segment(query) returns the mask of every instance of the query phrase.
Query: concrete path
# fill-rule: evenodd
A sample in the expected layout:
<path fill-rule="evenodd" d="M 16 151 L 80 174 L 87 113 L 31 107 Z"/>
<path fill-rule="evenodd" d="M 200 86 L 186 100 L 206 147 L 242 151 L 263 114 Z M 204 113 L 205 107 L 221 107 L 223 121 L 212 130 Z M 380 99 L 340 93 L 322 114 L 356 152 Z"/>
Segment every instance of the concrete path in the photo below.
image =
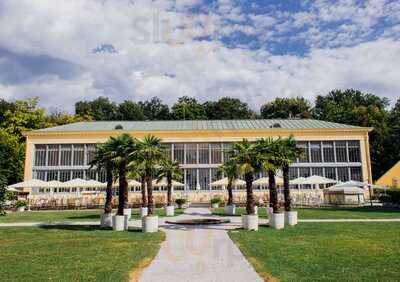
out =
<path fill-rule="evenodd" d="M 206 226 L 186 227 L 164 223 L 160 225 L 166 233 L 166 240 L 162 243 L 160 251 L 149 267 L 145 269 L 139 281 L 142 282 L 155 282 L 159 281 L 166 282 L 184 282 L 189 281 L 222 282 L 263 281 L 248 262 L 227 234 L 227 230 L 238 227 L 238 223 Z M 185 210 L 185 214 L 176 217 L 172 220 L 195 218 L 203 217 L 211 214 L 208 209 L 194 208 Z"/>

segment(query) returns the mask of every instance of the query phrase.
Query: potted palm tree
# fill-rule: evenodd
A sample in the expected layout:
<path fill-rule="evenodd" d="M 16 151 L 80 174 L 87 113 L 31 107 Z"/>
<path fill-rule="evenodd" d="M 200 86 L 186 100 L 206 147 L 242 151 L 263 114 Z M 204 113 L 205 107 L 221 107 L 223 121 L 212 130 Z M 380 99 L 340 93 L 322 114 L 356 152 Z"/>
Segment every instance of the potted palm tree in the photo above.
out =
<path fill-rule="evenodd" d="M 140 179 L 141 187 L 141 195 L 142 195 L 140 211 L 141 217 L 148 216 L 147 199 L 145 175 L 144 169 L 142 163 L 138 162 L 139 161 L 132 160 L 130 164 L 129 165 L 130 173 L 129 171 L 129 176 L 134 179 Z"/>
<path fill-rule="evenodd" d="M 117 137 L 110 137 L 109 143 L 110 155 L 110 159 L 115 165 L 118 171 L 119 188 L 118 203 L 118 207 L 117 214 L 113 218 L 113 229 L 117 231 L 122 231 L 127 229 L 128 227 L 129 214 L 131 213 L 131 209 L 128 208 L 128 192 L 127 171 L 128 173 L 127 167 L 130 160 L 129 156 L 137 150 L 137 141 L 127 134 L 123 134 Z"/>
<path fill-rule="evenodd" d="M 27 206 L 27 202 L 23 200 L 18 200 L 16 203 L 16 207 L 18 212 L 23 212 L 25 211 Z"/>
<path fill-rule="evenodd" d="M 161 162 L 161 163 L 158 169 L 157 180 L 157 182 L 166 181 L 167 187 L 167 204 L 165 208 L 166 217 L 167 216 L 174 216 L 174 205 L 172 197 L 172 184 L 173 180 L 180 180 L 182 177 L 182 171 L 179 165 L 179 162 L 170 160 L 169 158 L 165 157 Z"/>
<path fill-rule="evenodd" d="M 234 156 L 232 157 L 232 161 L 236 163 L 238 168 L 238 173 L 243 174 L 246 184 L 246 210 L 247 214 L 242 217 L 243 228 L 250 230 L 258 230 L 258 215 L 255 214 L 255 201 L 253 193 L 253 186 L 254 174 L 260 171 L 261 166 L 259 160 L 257 147 L 254 143 L 250 143 L 248 140 L 244 139 L 242 141 L 234 144 L 233 145 Z"/>
<path fill-rule="evenodd" d="M 147 188 L 148 204 L 148 215 L 142 218 L 142 224 L 144 232 L 158 232 L 158 216 L 153 214 L 154 210 L 153 188 L 152 186 L 153 174 L 155 170 L 159 165 L 161 160 L 164 158 L 165 154 L 161 145 L 161 139 L 156 137 L 152 135 L 148 135 L 138 142 L 138 150 L 131 153 L 132 157 L 143 165 L 144 171 L 145 180 Z"/>
<path fill-rule="evenodd" d="M 272 215 L 269 210 L 269 222 L 270 226 L 276 229 L 282 229 L 284 226 L 284 214 L 280 212 L 278 202 L 278 198 L 275 179 L 276 171 L 280 166 L 281 162 L 280 149 L 281 144 L 279 139 L 275 140 L 271 138 L 257 140 L 257 144 L 260 162 L 262 163 L 262 167 L 267 171 L 268 175 L 268 182 L 270 197 L 270 206 L 272 209 Z"/>
<path fill-rule="evenodd" d="M 224 213 L 228 215 L 235 215 L 235 210 L 236 210 L 235 206 L 233 202 L 233 196 L 232 185 L 233 181 L 239 177 L 237 164 L 232 160 L 230 160 L 224 164 L 220 167 L 220 171 L 228 178 L 228 186 L 227 184 L 228 198 L 227 205 L 225 206 Z"/>
<path fill-rule="evenodd" d="M 279 140 L 281 144 L 280 149 L 281 149 L 280 156 L 282 168 L 284 187 L 284 194 L 285 220 L 288 225 L 296 225 L 298 220 L 298 215 L 297 211 L 291 210 L 291 198 L 290 194 L 289 173 L 289 167 L 292 162 L 298 157 L 302 157 L 303 151 L 299 148 L 298 148 L 296 144 L 296 140 L 291 136 L 288 138 Z"/>
<path fill-rule="evenodd" d="M 110 153 L 111 151 L 109 146 L 110 144 L 108 140 L 105 144 L 98 144 L 96 147 L 95 155 L 93 159 L 90 164 L 90 169 L 96 167 L 99 171 L 104 168 L 106 172 L 106 179 L 107 183 L 106 192 L 106 199 L 104 207 L 104 212 L 101 216 L 101 227 L 112 227 L 112 197 L 113 175 L 113 164 L 110 158 Z"/>

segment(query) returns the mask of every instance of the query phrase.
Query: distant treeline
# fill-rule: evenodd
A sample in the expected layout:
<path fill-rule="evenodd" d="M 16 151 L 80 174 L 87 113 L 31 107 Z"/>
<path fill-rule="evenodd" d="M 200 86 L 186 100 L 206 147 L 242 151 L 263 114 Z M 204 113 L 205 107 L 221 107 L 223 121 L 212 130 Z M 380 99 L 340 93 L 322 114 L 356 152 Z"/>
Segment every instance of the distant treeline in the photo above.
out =
<path fill-rule="evenodd" d="M 21 134 L 23 131 L 87 120 L 105 121 L 110 120 L 167 120 L 226 119 L 289 118 L 310 118 L 359 126 L 374 127 L 374 131 L 370 134 L 371 156 L 374 180 L 380 176 L 400 159 L 400 98 L 396 101 L 395 106 L 391 108 L 389 99 L 351 89 L 345 90 L 334 90 L 325 95 L 318 95 L 313 103 L 302 97 L 290 98 L 277 98 L 262 105 L 258 112 L 253 111 L 247 103 L 235 98 L 224 97 L 216 101 L 207 101 L 203 103 L 194 98 L 185 96 L 181 97 L 170 107 L 157 97 L 153 97 L 149 100 L 139 102 L 128 100 L 118 104 L 105 97 L 100 97 L 90 101 L 80 101 L 75 104 L 75 115 L 62 112 L 47 113 L 43 108 L 38 107 L 38 98 L 32 98 L 13 102 L 0 99 L 0 178 L 9 183 L 17 181 L 22 179 L 24 155 L 24 139 Z"/>

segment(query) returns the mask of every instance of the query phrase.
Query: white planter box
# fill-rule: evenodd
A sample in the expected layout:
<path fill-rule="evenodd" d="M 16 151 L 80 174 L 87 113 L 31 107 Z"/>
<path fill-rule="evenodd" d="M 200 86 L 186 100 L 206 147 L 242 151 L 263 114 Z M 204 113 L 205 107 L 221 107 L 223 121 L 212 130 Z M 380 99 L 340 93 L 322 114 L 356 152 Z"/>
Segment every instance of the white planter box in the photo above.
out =
<path fill-rule="evenodd" d="M 116 215 L 114 216 L 113 217 L 113 230 L 116 231 L 123 231 L 125 230 L 125 226 L 126 216 L 122 215 Z"/>
<path fill-rule="evenodd" d="M 166 216 L 174 216 L 174 206 L 166 206 L 165 209 Z"/>
<path fill-rule="evenodd" d="M 140 210 L 141 217 L 144 217 L 148 215 L 148 207 L 141 207 Z"/>
<path fill-rule="evenodd" d="M 212 208 L 219 208 L 219 204 L 218 203 L 214 203 L 213 205 L 212 203 Z"/>
<path fill-rule="evenodd" d="M 235 215 L 236 208 L 234 204 L 233 205 L 229 205 L 225 206 L 224 211 L 225 214 L 228 215 Z"/>
<path fill-rule="evenodd" d="M 256 206 L 254 207 L 255 215 L 259 214 L 258 213 L 258 206 Z"/>
<path fill-rule="evenodd" d="M 123 211 L 124 215 L 127 215 L 128 217 L 128 221 L 131 217 L 132 209 L 130 208 L 125 208 Z"/>
<path fill-rule="evenodd" d="M 142 218 L 142 232 L 149 233 L 159 232 L 158 231 L 158 216 L 147 216 Z"/>
<path fill-rule="evenodd" d="M 273 213 L 272 216 L 272 227 L 275 229 L 283 229 L 284 227 L 284 217 L 285 219 L 284 213 Z"/>
<path fill-rule="evenodd" d="M 269 221 L 269 225 L 272 226 L 273 222 L 273 218 L 272 216 L 273 212 L 273 208 L 271 207 L 267 207 L 266 210 L 267 208 L 267 213 Z"/>
<path fill-rule="evenodd" d="M 113 218 L 112 220 L 113 214 L 111 213 L 104 213 L 101 215 L 101 219 L 100 221 L 101 227 L 112 227 L 113 225 Z"/>
<path fill-rule="evenodd" d="M 18 207 L 17 210 L 19 212 L 24 212 L 26 207 Z"/>
<path fill-rule="evenodd" d="M 247 222 L 247 215 L 243 215 L 241 216 L 242 218 L 242 227 L 243 229 L 247 229 L 247 225 L 248 227 Z"/>
<path fill-rule="evenodd" d="M 244 226 L 244 229 L 249 230 L 259 231 L 258 230 L 258 215 L 244 215 L 246 226 Z"/>
<path fill-rule="evenodd" d="M 285 219 L 286 223 L 290 226 L 293 226 L 297 224 L 298 222 L 298 212 L 296 211 L 292 211 L 288 212 L 285 212 Z"/>
<path fill-rule="evenodd" d="M 125 218 L 124 223 L 124 230 L 128 230 L 129 228 L 129 220 L 128 215 L 124 215 Z"/>

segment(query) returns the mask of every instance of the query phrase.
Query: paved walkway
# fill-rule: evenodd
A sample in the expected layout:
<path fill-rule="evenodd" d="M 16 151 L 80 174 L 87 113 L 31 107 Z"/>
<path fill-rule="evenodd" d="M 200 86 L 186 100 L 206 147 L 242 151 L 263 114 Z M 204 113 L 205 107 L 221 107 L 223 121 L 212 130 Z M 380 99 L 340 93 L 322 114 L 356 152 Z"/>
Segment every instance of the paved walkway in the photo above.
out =
<path fill-rule="evenodd" d="M 228 229 L 236 228 L 238 224 L 226 224 L 211 226 L 198 226 L 191 228 L 163 223 L 162 228 L 166 233 L 166 240 L 162 243 L 160 251 L 149 267 L 145 269 L 139 281 L 142 282 L 156 282 L 154 281 L 173 282 L 199 281 L 222 282 L 263 281 L 251 266 L 229 237 L 227 233 Z M 174 220 L 194 218 L 210 215 L 209 209 L 192 208 L 185 210 L 185 214 L 175 217 Z"/>

